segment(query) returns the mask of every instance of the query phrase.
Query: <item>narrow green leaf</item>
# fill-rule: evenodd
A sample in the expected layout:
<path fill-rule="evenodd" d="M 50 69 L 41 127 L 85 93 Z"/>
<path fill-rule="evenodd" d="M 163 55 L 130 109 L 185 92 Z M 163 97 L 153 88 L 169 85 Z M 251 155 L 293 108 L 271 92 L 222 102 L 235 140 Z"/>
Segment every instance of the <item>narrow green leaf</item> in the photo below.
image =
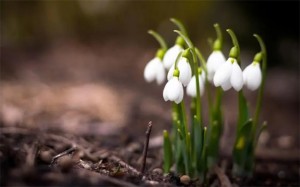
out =
<path fill-rule="evenodd" d="M 253 156 L 254 158 L 254 144 L 252 134 L 252 129 L 253 123 L 252 119 L 249 119 L 242 127 L 238 132 L 234 146 L 233 152 L 233 156 L 234 166 L 233 171 L 234 175 L 241 176 L 248 175 L 252 173 L 252 171 L 254 163 Z"/>
<path fill-rule="evenodd" d="M 222 129 L 222 126 L 221 126 L 219 121 L 214 121 L 212 125 L 210 127 L 210 133 L 208 137 L 207 138 L 207 145 L 208 143 L 207 152 L 207 163 L 208 168 L 212 167 L 217 161 L 218 160 L 219 150 L 219 146 Z"/>
<path fill-rule="evenodd" d="M 200 160 L 198 167 L 199 168 L 197 168 L 200 175 L 200 182 L 203 183 L 205 182 L 207 169 L 207 150 L 208 146 L 206 141 L 207 139 L 207 129 L 208 128 L 204 127 L 203 132 L 203 147 Z"/>
<path fill-rule="evenodd" d="M 172 165 L 172 148 L 168 132 L 165 130 L 164 129 L 163 134 L 164 138 L 163 149 L 164 165 L 163 163 L 164 173 L 169 173 L 170 169 Z"/>
<path fill-rule="evenodd" d="M 256 136 L 254 144 L 256 149 L 257 143 L 258 145 L 259 138 L 262 132 L 266 129 L 267 125 L 267 123 L 268 122 L 264 121 L 258 132 Z"/>
<path fill-rule="evenodd" d="M 239 132 L 242 128 L 244 124 L 248 121 L 249 117 L 249 113 L 246 99 L 242 91 L 239 91 L 238 95 L 239 107 L 238 124 L 237 132 Z"/>

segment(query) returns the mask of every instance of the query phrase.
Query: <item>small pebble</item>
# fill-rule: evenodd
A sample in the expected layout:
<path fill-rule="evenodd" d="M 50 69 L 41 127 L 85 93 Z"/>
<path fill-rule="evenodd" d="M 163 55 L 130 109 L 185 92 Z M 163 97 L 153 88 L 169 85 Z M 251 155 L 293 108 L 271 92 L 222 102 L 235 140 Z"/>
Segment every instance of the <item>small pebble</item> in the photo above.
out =
<path fill-rule="evenodd" d="M 152 170 L 153 173 L 158 175 L 162 175 L 163 174 L 163 170 L 160 168 L 156 168 Z"/>
<path fill-rule="evenodd" d="M 278 143 L 279 147 L 286 149 L 292 147 L 292 145 L 294 141 L 293 137 L 291 136 L 282 136 L 278 138 Z"/>
<path fill-rule="evenodd" d="M 63 172 L 68 172 L 72 167 L 74 163 L 74 162 L 70 156 L 64 156 L 58 159 L 58 164 Z"/>
<path fill-rule="evenodd" d="M 188 185 L 190 182 L 190 177 L 187 175 L 182 175 L 180 178 L 180 182 L 185 185 Z"/>
<path fill-rule="evenodd" d="M 47 163 L 50 163 L 52 160 L 53 156 L 51 152 L 52 151 L 42 151 L 39 156 L 39 158 L 43 161 Z"/>

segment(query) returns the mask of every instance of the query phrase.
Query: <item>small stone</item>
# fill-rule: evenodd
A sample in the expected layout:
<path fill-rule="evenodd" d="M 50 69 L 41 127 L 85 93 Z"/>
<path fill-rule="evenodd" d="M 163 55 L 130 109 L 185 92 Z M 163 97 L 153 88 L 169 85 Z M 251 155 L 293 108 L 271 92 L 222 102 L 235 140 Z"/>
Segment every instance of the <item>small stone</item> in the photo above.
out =
<path fill-rule="evenodd" d="M 180 178 L 180 182 L 185 185 L 188 185 L 189 184 L 191 179 L 190 178 L 188 175 L 182 175 Z"/>
<path fill-rule="evenodd" d="M 51 152 L 52 151 L 42 151 L 39 156 L 40 159 L 46 163 L 50 163 L 52 160 L 53 156 Z"/>
<path fill-rule="evenodd" d="M 162 175 L 163 174 L 163 170 L 160 168 L 156 168 L 152 170 L 153 173 L 158 175 Z"/>
<path fill-rule="evenodd" d="M 58 164 L 63 172 L 68 172 L 72 167 L 74 163 L 74 162 L 70 156 L 64 156 L 60 158 L 59 157 Z"/>
<path fill-rule="evenodd" d="M 279 147 L 284 148 L 286 149 L 291 147 L 293 143 L 293 141 L 294 141 L 292 136 L 282 136 L 278 138 L 278 143 Z"/>

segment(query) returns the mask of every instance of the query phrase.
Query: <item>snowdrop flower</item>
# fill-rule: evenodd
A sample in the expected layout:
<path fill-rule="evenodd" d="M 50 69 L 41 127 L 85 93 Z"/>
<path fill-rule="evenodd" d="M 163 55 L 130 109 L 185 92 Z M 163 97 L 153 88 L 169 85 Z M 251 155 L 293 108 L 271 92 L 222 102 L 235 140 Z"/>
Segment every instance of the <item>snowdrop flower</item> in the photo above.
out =
<path fill-rule="evenodd" d="M 166 75 L 164 67 L 162 61 L 159 57 L 155 57 L 150 61 L 148 63 L 145 67 L 144 72 L 144 77 L 147 82 L 151 82 L 155 80 L 156 80 L 157 84 L 162 84 L 165 80 Z"/>
<path fill-rule="evenodd" d="M 215 87 L 221 86 L 224 91 L 226 91 L 230 89 L 232 86 L 236 91 L 240 91 L 242 89 L 243 85 L 243 75 L 242 71 L 235 58 L 229 58 L 225 63 L 220 66 L 216 72 L 213 79 Z"/>
<path fill-rule="evenodd" d="M 181 82 L 179 80 L 179 74 L 180 74 L 178 70 L 175 70 L 173 76 L 167 83 L 164 88 L 163 93 L 163 97 L 165 101 L 169 101 L 167 100 L 173 101 L 177 104 L 178 104 L 182 101 L 184 93 L 183 90 L 183 86 Z"/>
<path fill-rule="evenodd" d="M 207 63 L 208 80 L 211 82 L 213 81 L 213 76 L 214 78 L 215 73 L 220 66 L 226 62 L 226 60 L 222 52 L 223 51 L 217 50 L 216 50 L 212 52 L 208 58 Z"/>
<path fill-rule="evenodd" d="M 181 83 L 185 86 L 187 86 L 191 79 L 192 75 L 192 71 L 189 63 L 187 58 L 183 57 L 181 57 L 179 61 L 177 67 L 178 65 L 178 69 L 180 72 L 179 79 Z M 175 64 L 173 64 L 169 71 L 167 76 L 169 81 L 173 76 L 173 73 L 175 68 Z"/>
<path fill-rule="evenodd" d="M 163 61 L 164 66 L 168 71 L 174 63 L 176 59 L 176 58 L 181 51 L 183 51 L 183 49 L 180 44 L 175 44 L 175 45 L 167 50 L 164 56 Z"/>
<path fill-rule="evenodd" d="M 196 76 L 194 75 L 190 81 L 187 87 L 187 91 L 186 89 L 187 95 L 188 95 L 192 97 L 196 97 L 197 96 L 196 87 Z M 200 74 L 199 72 L 199 83 L 200 95 L 201 97 L 204 93 L 205 85 L 205 72 L 203 71 L 202 70 Z"/>
<path fill-rule="evenodd" d="M 254 62 L 249 65 L 244 69 L 243 74 L 244 85 L 249 89 L 252 91 L 256 90 L 261 85 L 262 79 L 262 74 L 259 62 L 254 61 Z"/>

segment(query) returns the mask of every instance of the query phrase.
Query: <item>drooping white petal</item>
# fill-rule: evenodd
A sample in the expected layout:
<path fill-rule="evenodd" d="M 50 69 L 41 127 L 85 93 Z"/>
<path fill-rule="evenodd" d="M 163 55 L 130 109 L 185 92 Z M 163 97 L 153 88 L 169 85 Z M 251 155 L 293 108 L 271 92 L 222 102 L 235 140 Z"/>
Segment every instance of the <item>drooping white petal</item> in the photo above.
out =
<path fill-rule="evenodd" d="M 182 83 L 186 87 L 191 79 L 192 75 L 192 71 L 189 63 L 186 57 L 185 59 L 184 57 L 180 59 L 178 63 L 178 68 L 180 72 L 179 79 Z"/>
<path fill-rule="evenodd" d="M 169 86 L 167 92 L 168 90 L 168 96 L 171 101 L 175 101 L 180 95 L 181 90 L 183 89 L 182 85 L 178 79 L 178 78 L 175 77 L 173 78 L 168 82 Z"/>
<path fill-rule="evenodd" d="M 165 70 L 162 62 L 160 58 L 156 57 L 155 57 L 147 64 L 144 70 L 144 77 L 147 82 L 151 82 L 155 80 L 156 80 L 157 84 L 162 84 L 164 82 L 165 78 Z"/>
<path fill-rule="evenodd" d="M 192 97 L 196 97 L 196 80 L 195 76 L 193 76 L 188 85 L 186 89 L 187 95 L 191 96 Z"/>
<path fill-rule="evenodd" d="M 169 70 L 167 76 L 167 80 L 169 80 L 173 78 L 173 76 L 175 65 L 173 64 Z"/>
<path fill-rule="evenodd" d="M 230 79 L 228 79 L 228 80 L 221 85 L 221 86 L 224 91 L 229 91 L 227 90 L 231 89 L 232 86 L 230 82 Z"/>
<path fill-rule="evenodd" d="M 182 84 L 180 84 L 181 86 L 178 98 L 173 101 L 177 104 L 179 104 L 183 99 L 184 93 Z"/>
<path fill-rule="evenodd" d="M 259 64 L 260 63 L 254 62 L 248 66 L 244 71 L 243 73 L 243 77 L 245 77 L 244 84 L 245 82 L 246 87 L 252 91 L 256 90 L 260 86 L 262 79 L 262 74 L 261 69 Z"/>
<path fill-rule="evenodd" d="M 168 84 L 169 83 L 167 83 L 164 88 L 163 93 L 163 97 L 165 101 L 168 101 L 169 100 L 168 95 L 168 86 L 169 88 Z"/>
<path fill-rule="evenodd" d="M 248 75 L 249 69 L 251 69 L 251 64 L 249 65 L 244 69 L 243 74 L 243 79 L 244 85 L 248 85 L 247 84 L 248 77 L 247 79 Z"/>
<path fill-rule="evenodd" d="M 195 97 L 197 96 L 196 87 L 196 79 L 195 75 L 194 75 L 189 83 L 187 87 L 187 95 L 192 96 L 190 97 Z M 199 77 L 199 83 L 200 95 L 201 97 L 204 93 L 204 89 L 205 89 L 204 85 L 205 81 L 204 83 L 205 79 L 204 81 L 201 74 Z"/>
<path fill-rule="evenodd" d="M 160 60 L 158 58 L 154 58 L 150 61 L 149 61 L 145 67 L 144 72 L 144 77 L 147 82 L 152 82 L 156 77 L 156 69 L 155 67 L 156 61 Z"/>
<path fill-rule="evenodd" d="M 157 84 L 161 85 L 165 80 L 166 79 L 166 75 L 164 67 L 162 62 L 161 61 L 158 65 L 157 63 L 156 70 L 157 68 L 156 73 L 156 80 Z"/>
<path fill-rule="evenodd" d="M 232 66 L 232 71 L 230 79 L 230 82 L 232 86 L 236 91 L 240 91 L 242 89 L 243 85 L 243 74 L 241 69 L 237 62 L 234 62 Z"/>
<path fill-rule="evenodd" d="M 187 60 L 186 58 L 182 57 L 179 61 L 177 66 L 180 72 L 179 76 L 179 80 L 181 81 L 184 86 L 187 86 L 192 76 L 192 71 L 190 65 Z M 173 64 L 169 71 L 167 76 L 168 80 L 172 79 L 175 66 L 175 64 Z"/>
<path fill-rule="evenodd" d="M 231 74 L 232 70 L 232 63 L 231 61 L 236 59 L 230 58 L 228 60 L 219 67 L 214 76 L 213 82 L 214 80 L 214 84 L 216 87 L 220 86 L 230 79 Z"/>
<path fill-rule="evenodd" d="M 178 55 L 183 49 L 180 45 L 174 45 L 174 46 L 168 49 L 164 56 L 163 61 L 164 67 L 168 70 L 170 69 L 173 64 L 174 64 L 176 59 Z"/>
<path fill-rule="evenodd" d="M 210 82 L 212 81 L 215 74 L 215 73 L 220 66 L 224 63 L 225 63 L 226 60 L 222 52 L 220 51 L 213 51 L 208 58 L 207 63 L 208 79 Z"/>
<path fill-rule="evenodd" d="M 204 83 L 206 80 L 206 74 L 204 70 L 201 72 L 201 78 L 203 81 Z"/>

